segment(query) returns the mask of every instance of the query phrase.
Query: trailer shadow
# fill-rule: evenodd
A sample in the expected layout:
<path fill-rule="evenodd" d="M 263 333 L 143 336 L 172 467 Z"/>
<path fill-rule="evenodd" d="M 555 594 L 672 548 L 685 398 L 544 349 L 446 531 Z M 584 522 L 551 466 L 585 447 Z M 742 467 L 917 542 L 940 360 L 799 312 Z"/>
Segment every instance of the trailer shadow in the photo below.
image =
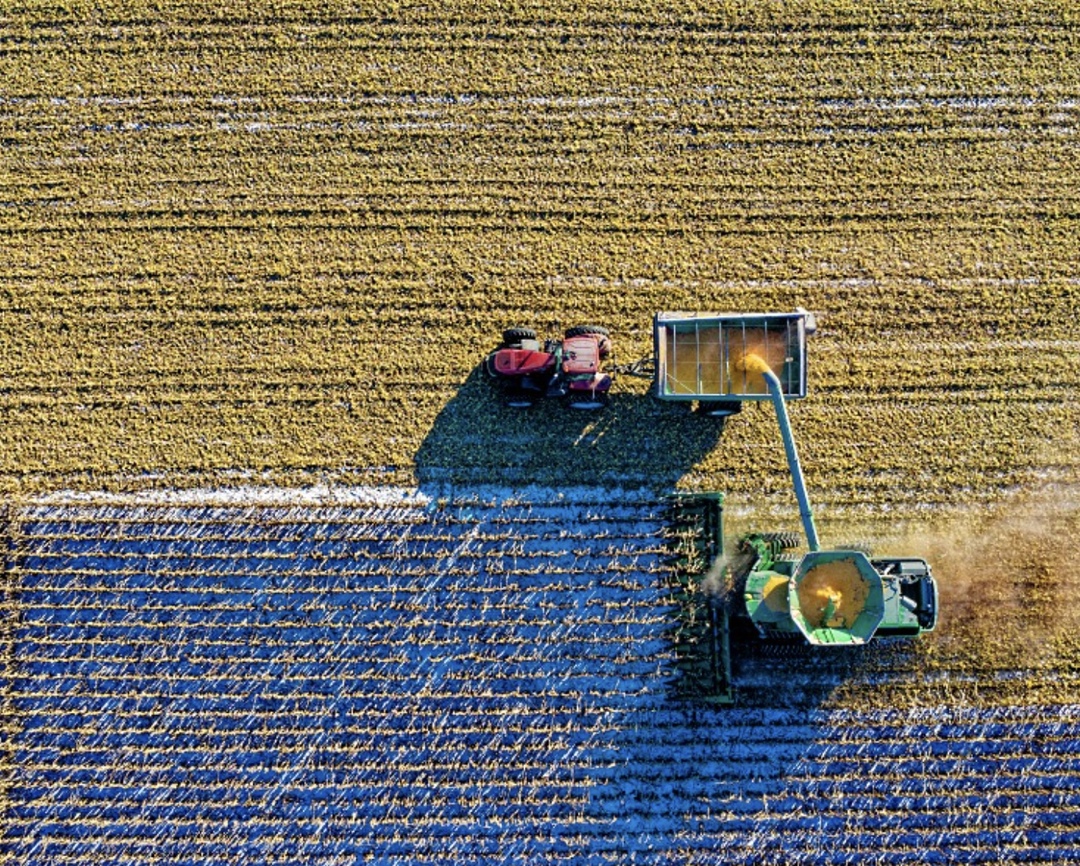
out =
<path fill-rule="evenodd" d="M 541 400 L 529 409 L 508 407 L 497 385 L 477 366 L 437 417 L 415 456 L 418 480 L 424 489 L 443 484 L 533 484 L 545 486 L 588 485 L 670 488 L 718 444 L 724 422 L 692 412 L 688 404 L 664 403 L 643 392 L 643 383 L 617 383 L 606 407 L 593 411 L 577 410 L 558 400 Z"/>

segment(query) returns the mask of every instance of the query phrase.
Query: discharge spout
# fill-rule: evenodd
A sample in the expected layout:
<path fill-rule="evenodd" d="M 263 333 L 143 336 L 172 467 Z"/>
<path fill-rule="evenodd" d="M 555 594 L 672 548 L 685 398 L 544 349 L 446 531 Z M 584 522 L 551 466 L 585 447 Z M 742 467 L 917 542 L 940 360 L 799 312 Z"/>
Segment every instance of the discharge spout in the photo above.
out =
<path fill-rule="evenodd" d="M 795 443 L 792 433 L 783 395 L 781 382 L 765 360 L 755 353 L 748 353 L 734 363 L 736 368 L 746 373 L 748 377 L 759 376 L 763 379 L 769 391 L 774 405 L 799 508 L 802 522 L 810 551 L 814 552 L 819 550 L 819 541 Z"/>

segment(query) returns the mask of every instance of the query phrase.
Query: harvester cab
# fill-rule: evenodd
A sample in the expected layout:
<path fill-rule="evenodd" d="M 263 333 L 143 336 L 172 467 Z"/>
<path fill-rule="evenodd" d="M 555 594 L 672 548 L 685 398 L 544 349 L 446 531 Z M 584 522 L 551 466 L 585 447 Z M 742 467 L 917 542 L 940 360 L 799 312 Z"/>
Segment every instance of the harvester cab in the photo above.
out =
<path fill-rule="evenodd" d="M 579 409 L 594 410 L 604 406 L 612 383 L 612 376 L 604 370 L 605 362 L 612 356 L 612 343 L 608 331 L 601 326 L 587 325 L 568 328 L 562 340 L 548 340 L 541 344 L 534 330 L 527 328 L 510 328 L 503 332 L 501 345 L 485 358 L 484 367 L 487 373 L 502 384 L 507 405 L 517 408 L 528 408 L 541 398 L 568 398 L 571 406 Z"/>

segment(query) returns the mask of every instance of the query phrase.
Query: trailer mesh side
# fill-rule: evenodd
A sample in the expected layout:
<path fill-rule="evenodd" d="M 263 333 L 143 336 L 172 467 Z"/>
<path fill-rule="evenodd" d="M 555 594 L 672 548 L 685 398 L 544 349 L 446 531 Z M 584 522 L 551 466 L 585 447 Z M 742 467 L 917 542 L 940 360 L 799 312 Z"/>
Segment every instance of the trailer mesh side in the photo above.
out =
<path fill-rule="evenodd" d="M 805 357 L 801 315 L 748 316 L 714 316 L 707 314 L 689 314 L 684 318 L 669 318 L 667 313 L 657 318 L 658 395 L 671 399 L 767 399 L 768 391 L 762 376 L 742 369 L 741 361 L 749 354 L 759 355 L 778 374 L 786 398 L 805 396 Z"/>

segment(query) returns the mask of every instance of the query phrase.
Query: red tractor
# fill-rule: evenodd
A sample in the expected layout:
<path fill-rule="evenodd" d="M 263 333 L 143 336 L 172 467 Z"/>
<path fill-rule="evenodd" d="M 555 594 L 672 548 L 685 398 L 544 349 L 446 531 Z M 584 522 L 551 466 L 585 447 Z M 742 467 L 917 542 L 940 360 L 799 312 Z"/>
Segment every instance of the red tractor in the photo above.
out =
<path fill-rule="evenodd" d="M 612 355 L 612 345 L 609 333 L 604 327 L 588 325 L 568 329 L 563 340 L 548 340 L 541 344 L 532 328 L 511 328 L 504 331 L 501 346 L 489 355 L 484 362 L 486 373 L 504 384 L 507 406 L 529 408 L 540 397 L 569 397 L 571 407 L 590 410 L 601 408 L 606 402 L 613 377 L 603 371 L 604 361 Z"/>

